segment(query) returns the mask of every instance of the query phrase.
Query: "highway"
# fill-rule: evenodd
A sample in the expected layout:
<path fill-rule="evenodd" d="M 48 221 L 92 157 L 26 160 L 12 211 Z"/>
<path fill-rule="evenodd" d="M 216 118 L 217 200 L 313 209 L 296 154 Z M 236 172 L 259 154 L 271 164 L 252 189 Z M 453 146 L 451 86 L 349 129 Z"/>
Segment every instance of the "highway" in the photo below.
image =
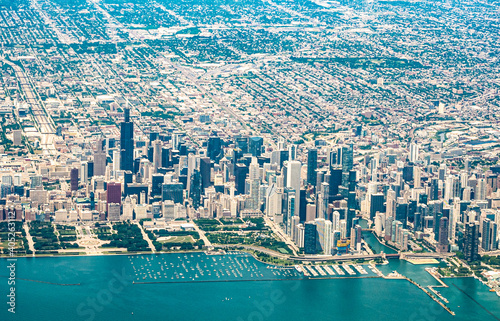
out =
<path fill-rule="evenodd" d="M 54 155 L 56 152 L 54 145 L 55 128 L 51 119 L 46 113 L 34 89 L 33 88 L 30 80 L 21 67 L 8 60 L 2 59 L 2 62 L 12 67 L 19 82 L 20 88 L 23 92 L 25 101 L 28 105 L 35 121 L 37 123 L 41 141 L 40 142 L 45 154 L 49 154 Z"/>

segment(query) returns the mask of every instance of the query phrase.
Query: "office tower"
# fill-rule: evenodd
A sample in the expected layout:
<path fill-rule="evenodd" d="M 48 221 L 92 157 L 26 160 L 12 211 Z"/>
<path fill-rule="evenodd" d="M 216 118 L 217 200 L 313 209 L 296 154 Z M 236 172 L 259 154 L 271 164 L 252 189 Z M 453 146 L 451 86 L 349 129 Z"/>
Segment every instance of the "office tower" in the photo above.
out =
<path fill-rule="evenodd" d="M 342 183 L 342 169 L 340 168 L 334 168 L 331 170 L 330 177 L 330 183 L 329 181 L 330 187 L 330 195 L 329 202 L 333 201 L 335 196 L 339 194 L 339 187 Z"/>
<path fill-rule="evenodd" d="M 377 158 L 372 158 L 370 161 L 370 167 L 371 179 L 373 182 L 377 182 L 378 178 L 377 176 L 378 160 Z"/>
<path fill-rule="evenodd" d="M 316 254 L 317 252 L 317 233 L 316 224 L 313 222 L 306 222 L 304 225 L 305 228 L 304 233 L 304 253 L 307 254 Z"/>
<path fill-rule="evenodd" d="M 408 183 L 412 181 L 413 181 L 413 171 L 414 167 L 411 165 L 407 165 L 403 167 L 403 176 L 402 176 L 404 181 Z"/>
<path fill-rule="evenodd" d="M 111 222 L 115 222 L 120 221 L 120 216 L 121 208 L 120 204 L 114 203 L 109 203 L 108 201 L 107 219 Z"/>
<path fill-rule="evenodd" d="M 94 175 L 94 163 L 93 161 L 89 161 L 88 163 L 87 161 L 87 180 L 92 178 Z"/>
<path fill-rule="evenodd" d="M 414 231 L 421 231 L 422 227 L 422 214 L 420 212 L 416 212 L 414 215 L 414 219 L 413 223 L 414 227 Z"/>
<path fill-rule="evenodd" d="M 109 204 L 119 204 L 120 207 L 121 205 L 121 195 L 122 191 L 121 188 L 121 183 L 115 182 L 111 182 L 109 183 L 108 183 L 106 188 L 107 204 L 107 211 L 109 214 Z"/>
<path fill-rule="evenodd" d="M 360 252 L 361 250 L 362 230 L 361 226 L 355 224 L 351 231 L 351 236 L 350 245 L 353 250 L 356 251 Z"/>
<path fill-rule="evenodd" d="M 289 161 L 287 165 L 287 180 L 286 187 L 293 188 L 291 189 L 295 190 L 296 195 L 295 200 L 295 207 L 299 209 L 300 209 L 301 199 L 300 199 L 301 175 L 301 169 L 302 165 L 300 161 Z"/>
<path fill-rule="evenodd" d="M 464 258 L 469 262 L 471 262 L 479 260 L 478 248 L 479 246 L 479 224 L 476 222 L 471 222 L 466 224 L 465 225 L 463 250 Z"/>
<path fill-rule="evenodd" d="M 498 246 L 498 239 L 497 241 L 498 235 L 497 224 L 488 218 L 484 218 L 483 222 L 482 223 L 481 244 L 481 248 L 485 251 L 490 251 L 497 250 Z"/>
<path fill-rule="evenodd" d="M 449 225 L 449 221 L 447 217 L 442 217 L 439 222 L 439 234 L 438 243 L 436 247 L 436 251 L 439 253 L 444 253 L 449 251 L 449 242 L 448 237 Z"/>
<path fill-rule="evenodd" d="M 192 205 L 194 209 L 198 209 L 200 205 L 201 201 L 201 175 L 199 171 L 198 170 L 194 170 L 194 171 L 190 178 L 190 182 L 189 197 L 190 197 L 192 201 Z"/>
<path fill-rule="evenodd" d="M 191 177 L 194 173 L 195 171 L 199 171 L 200 163 L 200 157 L 197 155 L 192 154 L 194 153 L 189 153 L 188 157 L 187 176 L 187 186 L 188 194 L 190 193 L 191 183 Z"/>
<path fill-rule="evenodd" d="M 327 219 L 328 219 L 328 206 L 329 184 L 325 182 L 324 182 L 320 184 L 317 195 L 318 216 L 319 217 Z"/>
<path fill-rule="evenodd" d="M 121 152 L 118 150 L 113 150 L 112 153 L 113 161 L 112 165 L 113 165 L 112 169 L 115 173 L 120 170 L 121 162 Z"/>
<path fill-rule="evenodd" d="M 442 163 L 439 168 L 438 172 L 438 176 L 439 180 L 444 181 L 445 178 L 447 174 L 447 169 L 446 164 Z"/>
<path fill-rule="evenodd" d="M 293 226 L 291 226 L 293 217 L 299 217 L 296 206 L 296 195 L 295 190 L 291 188 L 285 187 L 283 193 L 282 213 L 283 215 L 283 223 L 285 227 L 285 232 L 290 236 L 292 231 Z"/>
<path fill-rule="evenodd" d="M 353 167 L 353 146 L 351 143 L 350 145 L 346 147 L 342 147 L 342 172 L 346 173 L 350 171 Z"/>
<path fill-rule="evenodd" d="M 305 221 L 308 222 L 313 221 L 316 217 L 316 211 L 317 213 L 316 205 L 312 204 L 307 204 L 306 207 L 306 217 Z"/>
<path fill-rule="evenodd" d="M 162 188 L 164 181 L 164 175 L 162 174 L 153 174 L 152 177 L 152 181 L 151 196 L 153 197 L 162 195 Z"/>
<path fill-rule="evenodd" d="M 202 157 L 201 159 L 200 157 L 200 165 L 201 183 L 202 189 L 204 189 L 210 186 L 211 178 L 211 163 L 210 158 L 206 157 Z"/>
<path fill-rule="evenodd" d="M 407 221 L 408 215 L 408 203 L 398 203 L 397 202 L 396 207 L 395 219 L 403 224 L 403 227 L 406 228 Z"/>
<path fill-rule="evenodd" d="M 378 212 L 382 213 L 385 212 L 384 195 L 385 194 L 379 193 L 375 194 L 370 195 L 370 220 L 372 220 L 373 221 L 376 214 Z"/>
<path fill-rule="evenodd" d="M 418 159 L 419 155 L 419 146 L 415 143 L 411 143 L 410 146 L 409 160 L 411 163 L 415 163 Z"/>
<path fill-rule="evenodd" d="M 261 156 L 262 149 L 263 143 L 263 138 L 261 137 L 251 137 L 249 140 L 249 153 L 250 153 L 255 157 Z"/>
<path fill-rule="evenodd" d="M 80 179 L 81 183 L 86 185 L 86 184 L 88 180 L 88 162 L 82 162 L 80 168 Z"/>
<path fill-rule="evenodd" d="M 293 161 L 291 160 L 296 160 L 297 156 L 297 145 L 293 144 L 290 144 L 288 148 L 288 160 Z"/>
<path fill-rule="evenodd" d="M 183 183 L 164 183 L 162 187 L 162 201 L 170 200 L 174 202 L 175 203 L 183 203 L 184 201 Z"/>
<path fill-rule="evenodd" d="M 171 166 L 172 166 L 171 159 L 171 148 L 166 147 L 162 147 L 161 156 L 161 167 L 167 168 Z"/>
<path fill-rule="evenodd" d="M 183 143 L 184 137 L 186 134 L 182 132 L 178 131 L 175 131 L 172 135 L 172 146 L 173 150 L 179 151 L 183 148 L 181 146 Z M 184 155 L 186 154 L 182 153 L 180 154 Z"/>
<path fill-rule="evenodd" d="M 106 153 L 103 149 L 103 142 L 102 138 L 99 138 L 96 143 L 96 149 L 94 152 L 94 175 L 97 176 L 104 176 L 106 172 L 106 161 L 107 157 Z"/>
<path fill-rule="evenodd" d="M 249 167 L 242 163 L 236 163 L 235 166 L 234 174 L 235 178 L 235 194 L 237 195 L 244 194 L 245 192 L 245 183 L 246 177 L 249 171 Z"/>
<path fill-rule="evenodd" d="M 161 142 L 160 140 L 156 140 L 152 142 L 153 152 L 153 160 L 152 158 L 153 166 L 153 173 L 158 173 L 158 170 L 161 166 L 162 168 L 162 147 Z"/>
<path fill-rule="evenodd" d="M 387 192 L 386 211 L 387 216 L 389 217 L 389 216 L 394 218 L 395 217 L 396 203 L 396 193 L 392 188 L 388 188 L 390 189 Z"/>
<path fill-rule="evenodd" d="M 475 199 L 478 200 L 485 200 L 486 198 L 486 192 L 487 188 L 486 179 L 482 178 L 480 178 L 479 180 L 478 178 L 477 184 L 475 190 Z"/>
<path fill-rule="evenodd" d="M 72 168 L 70 172 L 70 185 L 71 191 L 75 191 L 78 190 L 78 182 L 79 176 L 78 169 L 76 168 Z"/>
<path fill-rule="evenodd" d="M 308 150 L 307 165 L 307 184 L 314 186 L 312 187 L 316 187 L 316 181 L 317 177 L 316 172 L 317 166 L 318 154 L 317 149 L 313 148 Z"/>
<path fill-rule="evenodd" d="M 326 219 L 320 218 L 315 219 L 317 234 L 317 250 L 322 252 L 326 255 L 331 255 L 332 249 L 332 242 L 333 244 L 332 235 L 332 222 Z"/>
<path fill-rule="evenodd" d="M 235 141 L 236 149 L 240 149 L 242 154 L 245 154 L 249 152 L 248 149 L 248 137 L 244 136 L 242 137 L 237 137 Z"/>
<path fill-rule="evenodd" d="M 125 107 L 124 112 L 124 120 L 121 124 L 120 146 L 120 168 L 118 169 L 133 171 L 134 142 L 133 133 L 133 122 L 130 121 L 130 109 Z"/>
<path fill-rule="evenodd" d="M 438 193 L 439 191 L 438 180 L 437 178 L 433 178 L 430 183 L 430 194 L 429 196 L 430 200 L 438 200 Z"/>
<path fill-rule="evenodd" d="M 222 158 L 222 146 L 220 137 L 214 137 L 216 136 L 212 137 L 209 137 L 207 144 L 207 157 L 209 157 L 212 161 L 217 162 Z"/>
<path fill-rule="evenodd" d="M 414 188 L 420 188 L 421 186 L 421 168 L 417 166 L 415 166 L 414 165 L 413 170 Z"/>

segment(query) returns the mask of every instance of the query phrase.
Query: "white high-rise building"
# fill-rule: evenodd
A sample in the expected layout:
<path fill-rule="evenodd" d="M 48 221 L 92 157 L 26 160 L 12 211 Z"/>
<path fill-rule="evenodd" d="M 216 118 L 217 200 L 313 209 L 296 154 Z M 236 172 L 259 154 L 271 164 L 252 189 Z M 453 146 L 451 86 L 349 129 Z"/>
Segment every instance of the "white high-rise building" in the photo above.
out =
<path fill-rule="evenodd" d="M 338 211 L 334 211 L 332 214 L 332 229 L 335 231 L 340 231 L 340 213 Z"/>
<path fill-rule="evenodd" d="M 120 170 L 120 151 L 118 150 L 114 150 L 113 153 L 113 171 L 116 172 L 119 170 Z"/>
<path fill-rule="evenodd" d="M 103 149 L 103 142 L 102 138 L 99 138 L 96 143 L 96 149 L 94 153 L 94 175 L 97 176 L 104 176 L 106 173 L 106 153 Z"/>
<path fill-rule="evenodd" d="M 133 218 L 133 211 L 136 204 L 136 197 L 132 198 L 129 196 L 127 196 L 124 200 L 122 205 L 123 209 L 123 212 L 121 218 L 122 221 L 128 220 L 132 220 Z"/>
<path fill-rule="evenodd" d="M 157 173 L 159 168 L 161 167 L 161 157 L 162 147 L 161 142 L 160 140 L 156 140 L 152 143 L 153 147 L 153 173 Z"/>
<path fill-rule="evenodd" d="M 300 198 L 301 176 L 301 169 L 302 165 L 300 161 L 289 161 L 287 165 L 287 182 L 286 187 L 294 188 L 296 197 L 295 198 L 295 207 L 299 213 L 300 209 Z"/>
<path fill-rule="evenodd" d="M 297 156 L 297 145 L 293 144 L 292 144 L 288 147 L 288 151 L 289 157 L 288 159 L 289 161 L 296 160 Z"/>
<path fill-rule="evenodd" d="M 414 166 L 413 169 L 414 187 L 415 188 L 420 188 L 421 186 L 421 168 L 417 166 Z"/>
<path fill-rule="evenodd" d="M 324 254 L 327 255 L 331 255 L 333 240 L 332 222 L 328 220 L 326 220 L 322 218 L 316 218 L 315 221 L 317 228 L 318 238 L 319 242 Z"/>
<path fill-rule="evenodd" d="M 86 162 L 82 162 L 80 172 L 80 182 L 84 184 L 87 184 L 88 176 L 88 163 Z"/>
<path fill-rule="evenodd" d="M 478 179 L 477 184 L 475 191 L 475 199 L 478 200 L 482 200 L 486 199 L 486 190 L 487 188 L 486 179 L 482 178 L 480 179 Z"/>
<path fill-rule="evenodd" d="M 249 179 L 252 180 L 260 180 L 260 170 L 258 162 L 256 157 L 252 157 L 252 160 L 250 165 L 249 166 Z"/>
<path fill-rule="evenodd" d="M 412 143 L 410 144 L 410 148 L 409 161 L 413 163 L 414 163 L 418 160 L 419 154 L 419 147 L 416 143 Z"/>
<path fill-rule="evenodd" d="M 389 189 L 387 193 L 386 206 L 386 213 L 388 217 L 393 217 L 395 216 L 396 198 L 396 194 L 394 190 L 390 189 Z"/>
<path fill-rule="evenodd" d="M 190 192 L 191 180 L 191 178 L 195 170 L 199 170 L 200 164 L 200 157 L 191 153 L 188 155 L 187 164 L 187 169 L 188 167 L 187 176 L 187 187 L 188 193 Z"/>

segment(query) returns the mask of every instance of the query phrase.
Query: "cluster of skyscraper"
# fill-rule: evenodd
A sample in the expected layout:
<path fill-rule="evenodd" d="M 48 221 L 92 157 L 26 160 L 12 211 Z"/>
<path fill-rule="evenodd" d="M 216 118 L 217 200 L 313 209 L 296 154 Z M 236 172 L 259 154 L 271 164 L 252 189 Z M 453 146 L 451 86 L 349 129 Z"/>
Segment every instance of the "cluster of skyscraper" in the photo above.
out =
<path fill-rule="evenodd" d="M 45 169 L 30 175 L 30 184 L 22 183 L 22 174 L 2 176 L 0 219 L 5 219 L 7 209 L 28 200 L 31 206 L 24 206 L 22 216 L 31 219 L 47 219 L 54 216 L 56 221 L 89 220 L 107 220 L 112 221 L 149 218 L 167 221 L 182 217 L 248 217 L 265 215 L 273 219 L 306 254 L 331 254 L 362 250 L 359 218 L 366 218 L 380 237 L 401 250 L 418 250 L 425 246 L 440 252 L 462 250 L 469 260 L 475 260 L 480 250 L 489 251 L 497 249 L 500 199 L 500 167 L 493 167 L 486 171 L 472 169 L 469 163 L 475 159 L 460 156 L 453 159 L 461 165 L 446 167 L 445 160 L 426 152 L 426 147 L 412 143 L 406 148 L 388 148 L 373 154 L 359 153 L 354 163 L 354 144 L 350 143 L 332 147 L 322 140 L 315 141 L 313 147 L 305 148 L 279 140 L 277 146 L 265 145 L 261 137 L 238 136 L 231 140 L 215 136 L 209 137 L 203 147 L 196 148 L 186 142 L 183 132 L 149 133 L 148 139 L 134 139 L 134 127 L 129 110 L 125 108 L 119 142 L 113 138 L 97 139 L 91 159 L 68 163 L 69 184 L 61 183 L 58 189 L 50 189 L 42 184 Z M 65 175 L 52 168 L 49 175 Z"/>

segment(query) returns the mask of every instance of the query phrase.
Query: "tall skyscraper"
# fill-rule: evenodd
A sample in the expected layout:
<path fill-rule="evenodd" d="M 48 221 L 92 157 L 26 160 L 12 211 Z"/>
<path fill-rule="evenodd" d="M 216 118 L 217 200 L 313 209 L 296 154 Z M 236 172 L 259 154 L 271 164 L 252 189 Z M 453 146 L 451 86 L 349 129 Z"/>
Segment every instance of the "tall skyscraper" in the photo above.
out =
<path fill-rule="evenodd" d="M 152 142 L 153 148 L 153 173 L 157 173 L 159 168 L 162 166 L 162 147 L 161 142 L 160 140 L 156 140 Z"/>
<path fill-rule="evenodd" d="M 245 190 L 245 183 L 246 177 L 249 171 L 249 169 L 247 165 L 241 163 L 237 163 L 235 166 L 234 174 L 235 178 L 235 185 L 236 195 L 243 194 L 244 194 Z"/>
<path fill-rule="evenodd" d="M 154 174 L 152 175 L 152 179 L 151 196 L 153 197 L 162 195 L 162 188 L 164 181 L 164 175 L 160 174 Z"/>
<path fill-rule="evenodd" d="M 261 137 L 252 137 L 250 138 L 249 139 L 249 152 L 253 155 L 251 156 L 257 157 L 261 155 L 261 152 L 263 144 L 263 138 Z"/>
<path fill-rule="evenodd" d="M 291 160 L 296 160 L 297 156 L 297 145 L 293 144 L 292 144 L 288 146 L 288 155 L 289 153 L 288 159 Z"/>
<path fill-rule="evenodd" d="M 307 183 L 315 187 L 316 187 L 316 183 L 317 175 L 316 176 L 317 162 L 318 156 L 317 149 L 313 148 L 308 150 L 307 167 Z"/>
<path fill-rule="evenodd" d="M 482 226 L 481 241 L 481 248 L 485 251 L 489 251 L 496 250 L 497 248 L 497 236 L 498 234 L 497 227 L 496 223 L 491 221 L 488 217 L 483 220 Z"/>
<path fill-rule="evenodd" d="M 113 182 L 111 182 L 107 184 L 106 197 L 107 195 L 107 210 L 109 213 L 109 204 L 119 204 L 121 207 L 121 183 Z"/>
<path fill-rule="evenodd" d="M 476 222 L 472 222 L 465 225 L 464 241 L 463 248 L 463 253 L 465 258 L 468 262 L 477 261 L 479 258 L 478 250 L 479 244 L 479 224 Z"/>
<path fill-rule="evenodd" d="M 317 252 L 317 231 L 316 224 L 313 222 L 308 222 L 303 226 L 305 226 L 304 239 L 304 253 L 307 254 L 316 254 Z"/>
<path fill-rule="evenodd" d="M 296 194 L 295 201 L 295 207 L 296 209 L 300 209 L 300 199 L 301 175 L 301 169 L 302 165 L 300 161 L 289 161 L 287 165 L 287 180 L 286 187 L 288 187 L 294 189 Z"/>
<path fill-rule="evenodd" d="M 79 175 L 77 167 L 70 170 L 70 183 L 71 191 L 75 191 L 78 190 L 78 183 Z"/>
<path fill-rule="evenodd" d="M 204 158 L 200 158 L 200 165 L 201 181 L 202 189 L 204 189 L 210 186 L 211 174 L 211 163 L 210 158 L 206 157 L 202 157 Z"/>
<path fill-rule="evenodd" d="M 99 138 L 96 143 L 96 148 L 94 152 L 94 175 L 97 176 L 104 176 L 106 172 L 106 162 L 107 156 L 104 150 L 103 149 L 103 142 L 102 138 Z"/>
<path fill-rule="evenodd" d="M 342 147 L 342 172 L 346 173 L 350 171 L 353 167 L 353 146 L 351 143 L 350 145 L 346 147 Z"/>
<path fill-rule="evenodd" d="M 413 163 L 414 163 L 418 160 L 419 154 L 419 148 L 417 144 L 415 143 L 411 143 L 410 146 L 409 161 Z"/>
<path fill-rule="evenodd" d="M 219 137 L 213 136 L 215 137 L 209 137 L 207 144 L 207 156 L 212 160 L 216 162 L 218 162 L 222 157 L 222 148 L 221 141 L 220 137 Z"/>
<path fill-rule="evenodd" d="M 370 196 L 370 220 L 374 220 L 376 213 L 378 212 L 382 213 L 385 212 L 384 197 L 385 196 L 381 193 L 377 193 Z"/>
<path fill-rule="evenodd" d="M 196 168 L 190 178 L 190 184 L 189 197 L 190 197 L 192 201 L 192 205 L 194 209 L 198 209 L 200 205 L 201 201 L 201 175 L 200 173 Z"/>
<path fill-rule="evenodd" d="M 439 234 L 438 243 L 436 247 L 436 251 L 439 253 L 444 253 L 449 251 L 449 242 L 448 237 L 449 225 L 449 221 L 447 217 L 442 217 L 439 222 Z"/>
<path fill-rule="evenodd" d="M 134 149 L 133 126 L 133 122 L 130 121 L 130 109 L 125 107 L 124 112 L 124 122 L 121 123 L 120 149 L 120 170 L 126 170 L 133 171 L 133 163 Z"/>

